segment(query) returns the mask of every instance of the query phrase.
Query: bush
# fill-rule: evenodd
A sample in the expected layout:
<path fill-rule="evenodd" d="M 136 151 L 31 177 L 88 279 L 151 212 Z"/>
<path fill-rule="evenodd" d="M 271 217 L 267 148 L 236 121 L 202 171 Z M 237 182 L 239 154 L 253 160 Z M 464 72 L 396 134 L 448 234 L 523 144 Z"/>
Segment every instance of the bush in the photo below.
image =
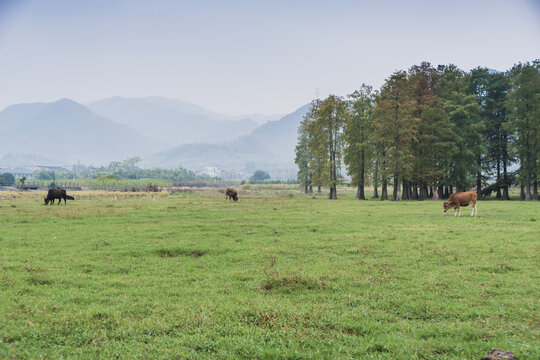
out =
<path fill-rule="evenodd" d="M 249 180 L 252 181 L 262 181 L 270 179 L 270 175 L 265 171 L 261 170 L 256 170 L 253 174 Z"/>
<path fill-rule="evenodd" d="M 13 186 L 15 182 L 15 179 L 13 175 L 9 173 L 3 173 L 1 176 L 1 185 L 6 186 Z"/>
<path fill-rule="evenodd" d="M 57 186 L 54 181 L 52 182 L 48 185 L 48 189 L 56 189 L 57 187 Z"/>

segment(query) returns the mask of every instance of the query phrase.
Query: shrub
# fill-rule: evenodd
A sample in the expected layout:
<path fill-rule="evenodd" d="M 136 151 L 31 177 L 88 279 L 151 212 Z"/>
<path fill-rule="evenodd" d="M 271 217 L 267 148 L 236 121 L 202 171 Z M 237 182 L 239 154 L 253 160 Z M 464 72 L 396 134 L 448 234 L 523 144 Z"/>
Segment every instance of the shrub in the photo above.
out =
<path fill-rule="evenodd" d="M 15 179 L 13 175 L 9 173 L 3 173 L 1 176 L 1 184 L 4 186 L 10 186 L 14 185 L 15 181 Z"/>

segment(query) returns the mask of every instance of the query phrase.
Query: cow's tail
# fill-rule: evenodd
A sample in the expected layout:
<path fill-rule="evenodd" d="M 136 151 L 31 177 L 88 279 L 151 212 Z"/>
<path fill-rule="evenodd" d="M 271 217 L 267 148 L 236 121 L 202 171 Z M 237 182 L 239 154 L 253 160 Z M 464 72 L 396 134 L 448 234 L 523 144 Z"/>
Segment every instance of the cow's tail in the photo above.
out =
<path fill-rule="evenodd" d="M 66 195 L 66 199 L 70 200 L 74 200 L 76 199 L 72 196 Z"/>

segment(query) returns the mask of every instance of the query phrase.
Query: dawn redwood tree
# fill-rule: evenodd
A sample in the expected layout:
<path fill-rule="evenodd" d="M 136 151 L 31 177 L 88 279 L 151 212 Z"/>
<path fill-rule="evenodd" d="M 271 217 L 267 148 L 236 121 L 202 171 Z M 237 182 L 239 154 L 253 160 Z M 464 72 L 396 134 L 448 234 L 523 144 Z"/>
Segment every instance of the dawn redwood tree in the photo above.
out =
<path fill-rule="evenodd" d="M 431 196 L 435 201 L 442 196 L 440 186 L 444 173 L 444 167 L 452 150 L 453 140 L 451 134 L 452 125 L 449 120 L 441 99 L 438 95 L 440 86 L 440 73 L 427 62 L 423 62 L 419 65 L 412 66 L 409 72 L 409 80 L 412 100 L 411 109 L 414 129 L 411 144 L 413 157 L 412 166 L 408 167 L 408 172 L 404 177 L 411 181 L 404 181 L 404 196 L 411 182 L 416 190 L 417 185 L 419 188 L 418 200 L 423 200 Z"/>
<path fill-rule="evenodd" d="M 345 126 L 348 116 L 348 105 L 342 98 L 331 94 L 329 97 L 323 100 L 316 100 L 312 109 L 308 114 L 311 119 L 308 126 L 308 130 L 310 137 L 309 147 L 316 159 L 316 166 L 321 170 L 315 172 L 318 178 L 317 184 L 326 185 L 330 188 L 329 199 L 337 199 L 337 185 L 341 176 L 340 175 L 344 139 L 343 134 L 343 127 Z"/>
<path fill-rule="evenodd" d="M 511 90 L 508 96 L 507 105 L 508 113 L 508 125 L 505 127 L 514 135 L 515 139 L 512 145 L 512 149 L 519 159 L 520 163 L 519 175 L 522 185 L 524 200 L 538 199 L 538 183 L 540 168 L 540 60 L 536 60 L 531 63 L 518 64 L 513 67 L 509 72 L 511 80 Z"/>
<path fill-rule="evenodd" d="M 383 187 L 381 200 L 385 200 L 385 192 L 386 178 L 393 175 L 394 181 L 393 201 L 401 201 L 401 180 L 404 173 L 410 168 L 412 154 L 410 146 L 412 139 L 415 135 L 415 131 L 413 119 L 410 111 L 411 105 L 407 79 L 407 73 L 404 71 L 398 71 L 391 75 L 385 82 L 381 89 L 380 94 L 377 99 L 375 111 L 375 120 L 373 125 L 375 140 L 379 145 L 381 158 L 381 174 L 383 177 Z"/>
<path fill-rule="evenodd" d="M 482 139 L 482 133 L 484 129 L 484 125 L 480 117 L 480 108 L 477 102 L 476 95 L 467 93 L 470 86 L 470 76 L 453 65 L 438 67 L 441 74 L 441 97 L 444 103 L 444 107 L 449 119 L 452 124 L 452 134 L 454 138 L 455 151 L 451 157 L 451 161 L 448 165 L 449 174 L 448 179 L 450 185 L 455 184 L 457 192 L 466 191 L 474 181 L 478 171 L 477 158 L 483 152 Z"/>
<path fill-rule="evenodd" d="M 489 73 L 487 77 L 485 106 L 486 138 L 487 158 L 486 160 L 491 170 L 495 171 L 496 181 L 496 198 L 501 199 L 510 200 L 509 195 L 509 185 L 508 167 L 511 163 L 512 159 L 509 154 L 510 137 L 506 129 L 507 116 L 506 101 L 510 86 L 508 77 L 503 73 Z"/>
<path fill-rule="evenodd" d="M 306 115 L 302 121 L 299 126 L 298 131 L 298 141 L 295 149 L 296 151 L 295 162 L 298 167 L 298 179 L 303 186 L 306 194 L 310 191 L 312 184 L 312 169 L 309 167 L 313 160 L 311 154 L 308 144 L 309 144 L 309 134 L 307 130 L 308 124 L 310 120 Z"/>
<path fill-rule="evenodd" d="M 374 106 L 374 94 L 371 86 L 363 84 L 360 89 L 349 95 L 349 107 L 350 114 L 344 128 L 344 137 L 346 144 L 344 151 L 344 161 L 347 165 L 349 174 L 357 187 L 356 199 L 365 200 L 365 195 L 364 191 L 366 174 L 369 170 L 371 162 L 373 149 L 372 132 L 372 126 Z"/>

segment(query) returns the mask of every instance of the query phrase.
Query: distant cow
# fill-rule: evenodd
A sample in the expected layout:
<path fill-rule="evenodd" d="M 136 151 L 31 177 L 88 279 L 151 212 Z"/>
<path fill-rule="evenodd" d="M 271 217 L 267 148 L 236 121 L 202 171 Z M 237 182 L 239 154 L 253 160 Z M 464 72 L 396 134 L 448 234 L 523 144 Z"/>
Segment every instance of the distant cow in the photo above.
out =
<path fill-rule="evenodd" d="M 226 199 L 237 201 L 238 201 L 238 194 L 236 190 L 232 188 L 227 188 L 225 195 L 226 195 Z"/>
<path fill-rule="evenodd" d="M 477 200 L 477 196 L 476 192 L 462 192 L 458 193 L 451 194 L 447 201 L 443 203 L 444 212 L 452 208 L 454 209 L 454 216 L 456 216 L 456 209 L 457 211 L 457 215 L 460 216 L 460 206 L 467 206 L 472 203 L 472 211 L 471 216 L 477 215 L 477 206 L 476 204 Z"/>
<path fill-rule="evenodd" d="M 65 204 L 67 203 L 66 199 L 73 200 L 74 200 L 74 197 L 67 195 L 65 189 L 58 188 L 56 189 L 51 189 L 49 190 L 47 195 L 44 199 L 45 205 L 49 204 L 50 201 L 52 205 L 56 201 L 54 200 L 59 199 L 58 204 L 60 204 L 61 200 L 64 199 Z"/>

